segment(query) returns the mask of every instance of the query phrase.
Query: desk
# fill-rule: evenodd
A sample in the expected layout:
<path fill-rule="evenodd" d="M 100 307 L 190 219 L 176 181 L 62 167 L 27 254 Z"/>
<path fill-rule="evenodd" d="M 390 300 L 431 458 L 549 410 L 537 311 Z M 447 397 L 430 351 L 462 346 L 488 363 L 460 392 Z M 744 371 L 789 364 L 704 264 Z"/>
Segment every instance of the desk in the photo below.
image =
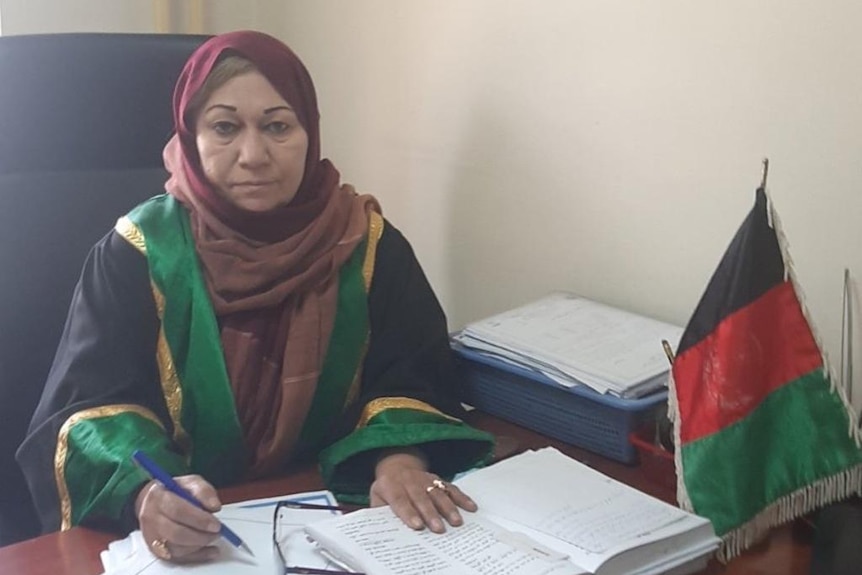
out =
<path fill-rule="evenodd" d="M 80 527 L 76 527 L 66 532 L 49 534 L 0 549 L 0 575 L 96 575 L 102 572 L 99 554 L 115 536 Z M 808 530 L 804 525 L 797 524 L 776 529 L 768 541 L 723 566 L 714 560 L 701 575 L 807 575 L 810 558 L 810 543 Z M 675 494 L 663 486 L 651 482 L 643 477 L 638 468 L 616 463 L 594 454 L 538 434 L 479 412 L 473 412 L 468 419 L 471 424 L 501 437 L 515 439 L 519 448 L 536 448 L 550 445 L 606 474 L 664 500 L 673 502 Z M 253 482 L 220 490 L 222 501 L 228 503 L 250 499 L 320 489 L 322 485 L 318 472 L 313 466 L 307 466 L 284 477 Z"/>

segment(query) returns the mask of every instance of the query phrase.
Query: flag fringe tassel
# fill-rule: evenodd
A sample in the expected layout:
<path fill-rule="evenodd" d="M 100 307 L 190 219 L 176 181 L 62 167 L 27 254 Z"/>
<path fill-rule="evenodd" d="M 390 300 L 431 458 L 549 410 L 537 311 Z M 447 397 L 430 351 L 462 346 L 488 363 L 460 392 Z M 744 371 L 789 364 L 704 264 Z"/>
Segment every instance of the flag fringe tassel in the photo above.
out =
<path fill-rule="evenodd" d="M 717 556 L 720 562 L 725 563 L 765 538 L 773 527 L 788 523 L 826 505 L 837 502 L 862 492 L 862 464 L 804 487 L 774 502 L 747 522 L 722 536 L 722 543 Z"/>
<path fill-rule="evenodd" d="M 673 370 L 671 369 L 668 376 L 668 418 L 673 423 L 672 427 L 675 447 L 674 452 L 674 458 L 677 481 L 677 501 L 679 506 L 683 509 L 689 511 L 693 511 L 693 507 L 684 480 L 680 431 L 679 418 L 679 409 L 678 398 L 673 375 Z"/>
<path fill-rule="evenodd" d="M 789 251 L 789 244 L 784 233 L 780 218 L 773 208 L 773 203 L 768 191 L 764 189 L 767 200 L 767 214 L 769 224 L 775 231 L 785 268 L 785 278 L 792 283 L 798 302 L 820 352 L 824 374 L 830 382 L 830 391 L 838 395 L 844 406 L 848 420 L 848 433 L 858 447 L 862 448 L 862 433 L 857 423 L 859 418 L 848 397 L 844 386 L 835 375 L 819 333 L 815 326 L 805 302 L 805 295 L 796 277 L 795 269 Z"/>

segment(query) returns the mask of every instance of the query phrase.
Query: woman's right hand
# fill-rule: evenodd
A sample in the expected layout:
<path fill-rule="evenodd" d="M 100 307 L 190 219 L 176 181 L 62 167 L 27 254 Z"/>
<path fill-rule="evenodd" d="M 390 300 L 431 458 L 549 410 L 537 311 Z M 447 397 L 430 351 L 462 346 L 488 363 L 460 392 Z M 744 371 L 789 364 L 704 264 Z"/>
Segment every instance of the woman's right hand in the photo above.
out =
<path fill-rule="evenodd" d="M 149 481 L 138 494 L 135 503 L 135 510 L 144 539 L 153 554 L 162 559 L 183 563 L 206 561 L 217 556 L 220 549 L 212 544 L 219 537 L 220 525 L 212 513 L 221 509 L 221 503 L 213 486 L 198 475 L 188 475 L 175 478 L 178 484 L 200 501 L 206 510 L 199 508 L 164 488 L 158 481 Z"/>

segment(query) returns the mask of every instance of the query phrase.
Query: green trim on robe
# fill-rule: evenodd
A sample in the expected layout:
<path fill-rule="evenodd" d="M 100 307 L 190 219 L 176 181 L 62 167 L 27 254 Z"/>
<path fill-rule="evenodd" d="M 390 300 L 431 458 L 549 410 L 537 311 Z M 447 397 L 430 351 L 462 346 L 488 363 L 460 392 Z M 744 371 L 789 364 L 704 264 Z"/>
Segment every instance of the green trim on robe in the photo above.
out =
<path fill-rule="evenodd" d="M 85 477 L 86 481 L 66 482 L 70 487 L 69 496 L 71 504 L 71 525 L 77 525 L 92 512 L 110 517 L 118 517 L 129 496 L 141 484 L 150 478 L 131 460 L 131 453 L 138 448 L 149 454 L 167 471 L 173 475 L 183 474 L 187 467 L 183 457 L 170 449 L 169 441 L 162 426 L 134 411 L 123 412 L 81 420 L 70 429 L 67 440 L 66 477 Z"/>
<path fill-rule="evenodd" d="M 198 261 L 187 212 L 173 196 L 161 195 L 148 201 L 129 214 L 130 220 L 138 226 L 144 237 L 153 281 L 165 296 L 164 329 L 181 387 L 182 407 L 181 425 L 189 434 L 191 441 L 191 470 L 204 476 L 217 486 L 238 481 L 247 468 L 250 455 L 245 447 L 223 356 L 217 322 Z M 365 241 L 362 241 L 340 271 L 338 297 L 333 329 L 314 398 L 297 444 L 297 450 L 320 450 L 330 419 L 341 413 L 350 387 L 359 368 L 368 335 L 368 309 L 362 274 Z"/>
<path fill-rule="evenodd" d="M 189 436 L 190 445 L 186 446 L 190 460 L 190 471 L 201 474 L 217 486 L 237 481 L 246 468 L 249 455 L 245 447 L 224 360 L 217 321 L 202 274 L 186 209 L 173 196 L 161 195 L 141 204 L 129 213 L 128 217 L 143 234 L 151 279 L 164 298 L 162 325 L 179 385 L 179 398 L 166 398 L 170 410 L 171 402 L 179 400 L 181 426 Z"/>
<path fill-rule="evenodd" d="M 381 449 L 404 447 L 418 447 L 428 456 L 430 468 L 444 479 L 450 480 L 459 472 L 489 463 L 493 456 L 494 436 L 446 416 L 419 410 L 399 408 L 385 410 L 371 418 L 367 425 L 359 428 L 323 451 L 320 456 L 321 472 L 324 482 L 340 501 L 363 505 L 368 503 L 368 494 L 372 483 L 375 464 Z"/>
<path fill-rule="evenodd" d="M 90 421 L 82 437 L 92 438 L 86 441 L 70 441 L 64 464 L 65 487 L 72 493 L 72 524 L 77 524 L 91 513 L 116 518 L 134 490 L 146 478 L 137 473 L 129 474 L 131 448 L 146 448 L 149 455 L 173 474 L 198 473 L 218 487 L 239 481 L 248 468 L 250 455 L 244 442 L 226 369 L 216 317 L 205 286 L 185 208 L 171 196 L 160 195 L 140 205 L 118 224 L 118 232 L 147 257 L 155 297 L 168 350 L 165 358 L 157 352 L 161 376 L 176 379 L 176 389 L 171 388 L 171 382 L 161 382 L 169 413 L 174 406 L 179 413 L 173 429 L 164 429 L 154 424 L 136 434 L 116 435 L 112 416 Z M 299 436 L 297 449 L 315 452 L 322 448 L 330 420 L 343 412 L 351 384 L 357 379 L 368 338 L 368 305 L 362 272 L 367 241 L 362 241 L 340 271 L 338 300 L 333 333 L 309 414 Z M 100 446 L 114 441 L 126 447 L 105 452 Z M 79 421 L 70 429 L 70 437 L 77 438 Z"/>

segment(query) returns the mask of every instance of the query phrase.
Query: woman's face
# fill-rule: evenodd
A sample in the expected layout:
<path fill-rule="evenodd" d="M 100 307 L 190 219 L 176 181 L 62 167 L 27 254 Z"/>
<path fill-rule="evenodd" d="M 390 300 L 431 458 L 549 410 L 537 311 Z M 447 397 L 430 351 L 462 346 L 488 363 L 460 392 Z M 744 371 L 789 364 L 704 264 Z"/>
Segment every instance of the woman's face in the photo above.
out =
<path fill-rule="evenodd" d="M 216 90 L 203 105 L 196 121 L 196 144 L 204 174 L 220 195 L 236 206 L 249 211 L 264 212 L 289 203 L 295 196 L 303 177 L 309 137 L 291 107 L 260 72 L 252 71 L 233 78 Z"/>

